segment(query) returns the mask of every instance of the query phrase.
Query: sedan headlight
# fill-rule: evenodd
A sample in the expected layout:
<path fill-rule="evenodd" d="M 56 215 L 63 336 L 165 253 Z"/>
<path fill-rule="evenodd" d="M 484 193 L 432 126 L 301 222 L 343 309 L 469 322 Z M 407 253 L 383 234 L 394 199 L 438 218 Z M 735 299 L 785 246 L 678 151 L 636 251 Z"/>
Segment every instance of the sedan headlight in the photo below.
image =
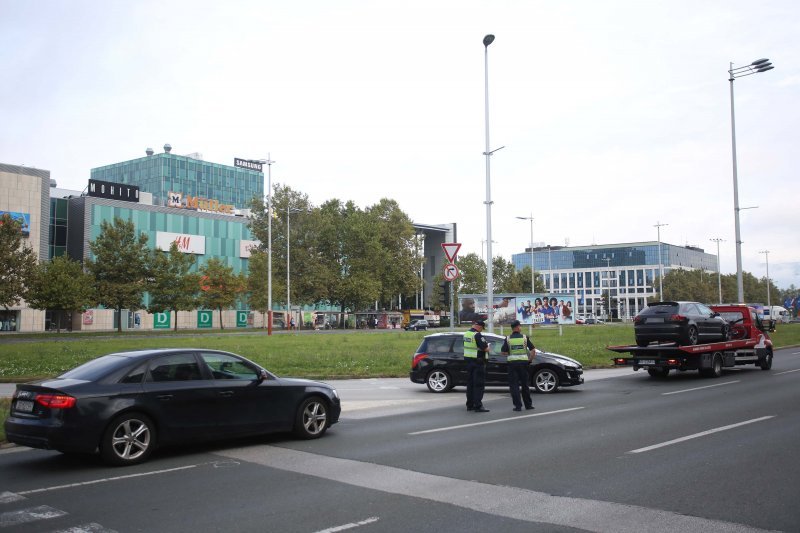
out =
<path fill-rule="evenodd" d="M 338 391 L 335 388 L 331 388 L 332 393 L 335 398 L 339 399 Z"/>

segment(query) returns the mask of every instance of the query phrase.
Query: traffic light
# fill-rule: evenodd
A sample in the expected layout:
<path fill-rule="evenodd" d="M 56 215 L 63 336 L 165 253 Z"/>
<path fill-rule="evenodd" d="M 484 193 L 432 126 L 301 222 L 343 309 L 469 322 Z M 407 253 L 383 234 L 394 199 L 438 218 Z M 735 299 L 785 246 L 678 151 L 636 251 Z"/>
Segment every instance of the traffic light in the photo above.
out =
<path fill-rule="evenodd" d="M 450 300 L 450 287 L 451 283 L 446 281 L 442 281 L 438 283 L 440 288 L 439 302 L 444 305 L 449 304 Z"/>

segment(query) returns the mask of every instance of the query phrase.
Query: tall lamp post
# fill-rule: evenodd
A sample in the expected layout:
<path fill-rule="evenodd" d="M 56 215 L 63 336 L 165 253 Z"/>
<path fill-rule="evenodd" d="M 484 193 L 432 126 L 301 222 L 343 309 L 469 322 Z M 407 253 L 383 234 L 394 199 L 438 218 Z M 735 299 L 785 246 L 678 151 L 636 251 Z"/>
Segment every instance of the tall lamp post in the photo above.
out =
<path fill-rule="evenodd" d="M 491 210 L 492 202 L 491 198 L 490 163 L 490 158 L 493 153 L 490 148 L 489 125 L 489 95 L 488 72 L 488 47 L 495 39 L 495 35 L 487 34 L 483 39 L 483 43 L 485 50 L 485 139 L 486 143 L 485 147 L 486 185 L 486 234 L 487 256 L 487 300 L 488 322 L 488 331 L 493 331 L 493 318 L 492 308 L 494 295 L 493 290 L 492 242 L 491 221 Z"/>
<path fill-rule="evenodd" d="M 669 225 L 669 224 L 658 221 L 656 225 L 653 226 L 657 228 L 658 244 L 658 251 L 659 273 L 659 300 L 664 301 L 663 290 L 663 264 L 661 250 L 660 227 Z"/>
<path fill-rule="evenodd" d="M 711 238 L 710 241 L 717 243 L 717 260 L 718 282 L 719 304 L 722 304 L 721 275 L 720 264 L 720 242 L 724 242 L 724 240 L 720 238 Z"/>
<path fill-rule="evenodd" d="M 740 222 L 739 211 L 737 164 L 734 105 L 734 79 L 767 71 L 774 68 L 768 59 L 759 59 L 745 66 L 734 68 L 731 61 L 729 71 L 731 110 L 732 149 L 733 171 L 734 212 L 735 216 L 735 241 L 737 276 L 737 294 L 739 303 L 744 303 L 744 292 L 743 285 L 742 264 Z"/>
<path fill-rule="evenodd" d="M 272 334 L 273 319 L 272 298 L 272 200 L 271 177 L 271 165 L 276 162 L 271 159 L 271 154 L 268 154 L 268 158 L 259 160 L 259 162 L 268 165 L 268 180 L 267 184 L 268 204 L 267 210 L 268 226 L 268 292 L 268 335 Z"/>
<path fill-rule="evenodd" d="M 531 278 L 531 294 L 535 293 L 535 280 L 534 265 L 533 242 L 533 223 L 534 219 L 531 212 L 531 216 L 527 217 L 523 217 L 517 216 L 516 218 L 520 220 L 530 220 L 530 256 Z"/>
<path fill-rule="evenodd" d="M 548 247 L 548 277 L 549 293 L 552 293 L 553 289 L 553 274 L 552 270 L 551 251 L 551 245 L 548 244 L 547 249 Z"/>
<path fill-rule="evenodd" d="M 286 234 L 287 254 L 287 321 L 286 326 L 288 327 L 291 323 L 291 315 L 290 292 L 290 217 L 291 213 L 296 213 L 302 211 L 302 209 L 292 208 L 287 204 L 287 230 Z"/>
<path fill-rule="evenodd" d="M 767 308 L 769 311 L 770 319 L 772 319 L 772 313 L 770 295 L 770 284 L 769 269 L 768 256 L 770 252 L 769 250 L 763 250 L 758 252 L 765 254 L 766 264 L 766 274 L 767 296 Z"/>

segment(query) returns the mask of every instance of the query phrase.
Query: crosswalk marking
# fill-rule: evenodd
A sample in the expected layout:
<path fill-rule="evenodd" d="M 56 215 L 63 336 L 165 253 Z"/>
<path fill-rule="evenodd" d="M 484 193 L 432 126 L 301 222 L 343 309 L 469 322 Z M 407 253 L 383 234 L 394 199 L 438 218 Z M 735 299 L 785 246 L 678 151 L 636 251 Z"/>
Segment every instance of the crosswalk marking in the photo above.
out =
<path fill-rule="evenodd" d="M 58 530 L 50 533 L 119 533 L 115 530 L 105 528 L 101 525 L 96 523 L 87 524 L 76 526 L 66 529 Z"/>
<path fill-rule="evenodd" d="M 60 517 L 69 513 L 47 506 L 40 506 L 14 511 L 5 512 L 0 515 L 0 528 L 15 526 L 21 524 Z"/>

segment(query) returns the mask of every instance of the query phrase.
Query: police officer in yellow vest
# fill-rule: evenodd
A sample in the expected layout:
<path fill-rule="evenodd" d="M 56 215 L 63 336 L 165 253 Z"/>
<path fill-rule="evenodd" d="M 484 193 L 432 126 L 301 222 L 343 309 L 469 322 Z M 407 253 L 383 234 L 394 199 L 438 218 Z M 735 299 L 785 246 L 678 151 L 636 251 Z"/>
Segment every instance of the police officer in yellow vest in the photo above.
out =
<path fill-rule="evenodd" d="M 467 380 L 466 403 L 468 411 L 481 412 L 489 412 L 483 407 L 482 400 L 484 393 L 487 353 L 491 348 L 481 334 L 485 326 L 485 322 L 479 319 L 474 322 L 472 328 L 465 333 L 463 338 L 464 350 L 464 357 L 467 364 Z"/>
<path fill-rule="evenodd" d="M 514 406 L 513 411 L 521 411 L 523 400 L 526 410 L 533 409 L 529 386 L 529 363 L 535 355 L 535 348 L 529 337 L 520 333 L 520 323 L 517 319 L 511 322 L 512 334 L 506 338 L 501 350 L 502 354 L 507 355 L 508 379 L 510 392 Z M 522 393 L 522 402 L 520 398 L 520 388 Z"/>

